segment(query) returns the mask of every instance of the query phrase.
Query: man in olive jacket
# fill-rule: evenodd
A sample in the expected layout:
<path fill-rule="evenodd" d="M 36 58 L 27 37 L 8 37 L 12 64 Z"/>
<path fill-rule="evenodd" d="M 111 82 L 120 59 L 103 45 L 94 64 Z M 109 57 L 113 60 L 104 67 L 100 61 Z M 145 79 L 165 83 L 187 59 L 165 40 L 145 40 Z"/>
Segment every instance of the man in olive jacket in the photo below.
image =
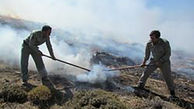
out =
<path fill-rule="evenodd" d="M 42 56 L 42 52 L 39 50 L 38 46 L 46 42 L 47 47 L 50 54 L 53 59 L 53 60 L 57 60 L 56 59 L 54 55 L 52 47 L 50 41 L 50 35 L 52 28 L 50 26 L 46 25 L 42 27 L 42 30 L 38 31 L 34 31 L 23 41 L 21 53 L 21 66 L 22 80 L 22 84 L 24 85 L 28 84 L 28 78 L 29 80 L 28 73 L 28 64 L 29 56 L 31 55 L 35 63 L 36 67 L 37 68 L 39 73 L 40 73 L 43 85 L 45 85 L 49 87 L 53 87 L 50 85 L 52 85 L 50 81 L 47 76 L 47 72 L 41 56 Z"/>
<path fill-rule="evenodd" d="M 170 91 L 171 96 L 174 97 L 175 95 L 173 79 L 171 75 L 171 67 L 170 63 L 171 49 L 169 42 L 167 40 L 160 38 L 160 32 L 157 30 L 155 30 L 150 33 L 150 38 L 151 40 L 147 43 L 145 52 L 145 56 L 143 61 L 141 65 L 141 66 L 145 66 L 147 61 L 147 59 L 148 61 L 150 58 L 150 62 L 149 63 L 139 80 L 138 85 L 139 88 L 144 88 L 146 81 L 150 74 L 158 68 L 160 68 L 164 78 Z M 151 60 L 150 57 L 150 56 L 152 53 Z"/>

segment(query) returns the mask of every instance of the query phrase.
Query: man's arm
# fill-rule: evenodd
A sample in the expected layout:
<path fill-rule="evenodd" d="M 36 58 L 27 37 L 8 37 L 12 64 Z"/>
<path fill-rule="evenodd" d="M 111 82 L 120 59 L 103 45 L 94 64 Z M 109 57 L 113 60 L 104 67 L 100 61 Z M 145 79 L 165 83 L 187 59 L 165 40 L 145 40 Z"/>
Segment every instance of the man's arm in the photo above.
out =
<path fill-rule="evenodd" d="M 158 60 L 162 63 L 166 61 L 169 60 L 169 59 L 171 55 L 171 49 L 170 45 L 168 41 L 165 42 L 164 50 L 165 48 L 165 52 L 164 56 L 163 56 Z"/>
<path fill-rule="evenodd" d="M 49 36 L 46 41 L 47 48 L 50 54 L 53 59 L 56 59 L 53 52 L 52 46 L 50 40 Z"/>
<path fill-rule="evenodd" d="M 145 56 L 141 66 L 145 66 L 147 61 L 148 60 L 150 56 L 150 52 L 149 43 L 147 43 L 145 50 Z"/>

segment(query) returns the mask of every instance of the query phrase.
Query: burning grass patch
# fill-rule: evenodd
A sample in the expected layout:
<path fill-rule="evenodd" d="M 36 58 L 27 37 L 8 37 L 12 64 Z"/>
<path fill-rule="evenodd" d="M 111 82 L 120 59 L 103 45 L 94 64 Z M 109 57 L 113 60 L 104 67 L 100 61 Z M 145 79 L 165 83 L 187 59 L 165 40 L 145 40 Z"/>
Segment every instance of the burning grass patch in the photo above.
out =
<path fill-rule="evenodd" d="M 119 95 L 114 94 L 110 92 L 108 92 L 101 90 L 97 90 L 98 89 L 94 90 L 84 91 L 79 91 L 75 93 L 73 98 L 71 99 L 73 100 L 71 100 L 66 103 L 66 107 L 72 107 L 74 109 L 78 109 L 82 108 L 87 109 L 99 108 L 106 109 L 128 109 L 126 105 L 126 104 L 123 103 L 118 96 Z"/>

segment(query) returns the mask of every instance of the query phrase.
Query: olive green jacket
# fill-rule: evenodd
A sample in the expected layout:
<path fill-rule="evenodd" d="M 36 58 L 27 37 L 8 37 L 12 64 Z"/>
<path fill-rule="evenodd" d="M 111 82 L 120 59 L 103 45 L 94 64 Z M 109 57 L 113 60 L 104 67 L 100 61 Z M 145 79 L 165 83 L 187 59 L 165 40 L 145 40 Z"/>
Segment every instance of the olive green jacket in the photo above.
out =
<path fill-rule="evenodd" d="M 150 41 L 147 43 L 145 53 L 144 61 L 146 61 L 150 58 L 150 54 L 152 54 L 152 58 L 155 62 L 156 61 L 163 63 L 169 60 L 171 55 L 171 48 L 169 42 L 167 40 L 160 38 L 159 38 L 158 42 L 155 44 L 154 44 Z"/>
<path fill-rule="evenodd" d="M 39 51 L 38 46 L 44 43 L 45 41 L 49 52 L 52 57 L 54 57 L 54 55 L 51 43 L 50 42 L 50 37 L 47 37 L 43 36 L 42 31 L 33 31 L 28 38 L 24 40 L 26 44 L 27 43 L 28 44 L 30 48 L 36 52 L 38 52 Z"/>

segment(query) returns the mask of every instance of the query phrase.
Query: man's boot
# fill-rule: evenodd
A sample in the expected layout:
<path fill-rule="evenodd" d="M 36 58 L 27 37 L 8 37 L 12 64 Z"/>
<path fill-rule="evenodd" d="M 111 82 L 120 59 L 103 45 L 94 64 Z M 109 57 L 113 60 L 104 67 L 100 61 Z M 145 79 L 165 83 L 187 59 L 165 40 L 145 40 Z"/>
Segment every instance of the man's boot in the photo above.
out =
<path fill-rule="evenodd" d="M 55 90 L 54 84 L 52 83 L 48 77 L 44 77 L 43 79 L 42 77 L 42 84 L 46 86 L 51 90 Z"/>
<path fill-rule="evenodd" d="M 169 100 L 174 101 L 178 98 L 175 96 L 175 92 L 176 91 L 172 90 L 171 89 L 170 94 Z"/>
<path fill-rule="evenodd" d="M 142 89 L 144 89 L 144 87 L 143 83 L 138 83 L 137 88 Z"/>
<path fill-rule="evenodd" d="M 35 86 L 31 84 L 24 80 L 21 82 L 22 86 L 23 87 L 28 90 L 30 90 L 35 87 Z"/>
<path fill-rule="evenodd" d="M 175 96 L 175 91 L 173 90 L 170 91 L 171 96 Z"/>
<path fill-rule="evenodd" d="M 27 86 L 31 85 L 30 82 L 29 84 L 27 80 L 22 80 L 21 84 L 23 85 L 21 86 Z"/>

